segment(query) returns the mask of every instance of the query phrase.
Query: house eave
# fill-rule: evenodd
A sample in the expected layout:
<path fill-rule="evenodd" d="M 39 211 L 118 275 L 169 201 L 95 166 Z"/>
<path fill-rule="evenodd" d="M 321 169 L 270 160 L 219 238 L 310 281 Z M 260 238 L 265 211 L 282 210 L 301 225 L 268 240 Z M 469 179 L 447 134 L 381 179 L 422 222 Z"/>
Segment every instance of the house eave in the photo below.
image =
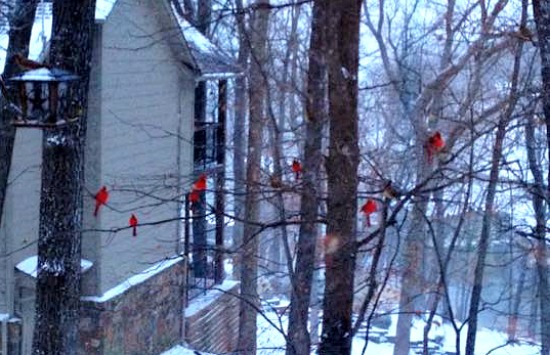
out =
<path fill-rule="evenodd" d="M 197 82 L 205 81 L 218 80 L 224 80 L 233 79 L 244 75 L 244 72 L 227 72 L 223 73 L 222 72 L 218 73 L 209 73 L 199 74 L 199 75 L 196 79 Z"/>

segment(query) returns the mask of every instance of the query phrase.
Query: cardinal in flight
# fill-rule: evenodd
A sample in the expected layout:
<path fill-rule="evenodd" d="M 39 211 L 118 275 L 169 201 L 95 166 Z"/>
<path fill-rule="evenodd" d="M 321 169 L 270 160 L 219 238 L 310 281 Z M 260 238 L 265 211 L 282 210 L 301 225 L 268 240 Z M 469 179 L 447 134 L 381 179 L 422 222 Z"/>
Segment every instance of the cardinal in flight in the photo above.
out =
<path fill-rule="evenodd" d="M 132 233 L 133 237 L 137 237 L 137 230 L 138 220 L 135 214 L 131 214 L 130 218 L 129 219 L 129 226 L 132 227 Z"/>
<path fill-rule="evenodd" d="M 99 210 L 101 206 L 106 204 L 109 198 L 109 193 L 105 185 L 96 193 L 95 198 L 96 203 L 95 204 L 94 217 L 97 217 Z"/>
<path fill-rule="evenodd" d="M 445 146 L 445 142 L 442 137 L 440 132 L 436 131 L 434 134 L 429 137 L 427 141 L 425 146 L 429 163 L 431 164 L 433 159 L 433 156 L 441 152 Z"/>
<path fill-rule="evenodd" d="M 361 211 L 365 214 L 366 218 L 367 227 L 371 227 L 370 215 L 376 212 L 377 210 L 377 205 L 375 201 L 371 199 L 368 199 L 364 205 L 362 206 Z"/>
<path fill-rule="evenodd" d="M 294 159 L 292 163 L 291 168 L 293 172 L 295 175 L 296 180 L 299 180 L 302 172 L 302 166 L 300 162 L 296 159 Z"/>

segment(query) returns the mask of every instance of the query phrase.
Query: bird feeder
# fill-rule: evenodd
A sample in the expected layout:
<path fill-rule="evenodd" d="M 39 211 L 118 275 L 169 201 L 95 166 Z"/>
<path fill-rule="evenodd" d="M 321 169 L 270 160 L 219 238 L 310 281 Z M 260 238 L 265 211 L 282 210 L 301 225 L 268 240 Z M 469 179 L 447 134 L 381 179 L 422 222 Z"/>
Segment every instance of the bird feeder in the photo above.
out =
<path fill-rule="evenodd" d="M 19 127 L 43 128 L 53 128 L 62 126 L 68 123 L 76 121 L 80 117 L 82 109 L 72 99 L 79 76 L 64 70 L 55 68 L 51 69 L 47 68 L 40 68 L 38 69 L 30 70 L 9 79 L 9 80 L 17 85 L 19 105 L 16 108 L 17 113 L 12 125 Z"/>

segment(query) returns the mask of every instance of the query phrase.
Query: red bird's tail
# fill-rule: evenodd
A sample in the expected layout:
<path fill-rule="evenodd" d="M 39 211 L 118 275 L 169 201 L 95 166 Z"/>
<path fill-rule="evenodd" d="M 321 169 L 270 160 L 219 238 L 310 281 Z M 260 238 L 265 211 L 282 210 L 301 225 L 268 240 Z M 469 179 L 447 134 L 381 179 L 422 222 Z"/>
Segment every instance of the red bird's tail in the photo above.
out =
<path fill-rule="evenodd" d="M 97 216 L 100 206 L 106 204 L 109 198 L 109 193 L 105 185 L 100 190 L 96 193 L 95 198 L 96 206 L 95 204 L 94 216 Z"/>
<path fill-rule="evenodd" d="M 133 237 L 136 237 L 137 235 L 137 230 L 138 220 L 135 214 L 131 214 L 131 216 L 129 220 L 129 224 L 131 228 L 132 226 L 132 233 Z"/>
<path fill-rule="evenodd" d="M 199 202 L 200 198 L 200 192 L 194 189 L 189 193 L 189 202 L 190 200 L 191 204 L 195 204 L 195 203 Z"/>
<path fill-rule="evenodd" d="M 433 160 L 433 152 L 431 147 L 430 146 L 426 146 L 426 148 L 427 160 L 429 164 L 432 164 Z"/>
<path fill-rule="evenodd" d="M 302 167 L 300 162 L 296 159 L 294 159 L 291 166 L 292 171 L 295 173 L 295 179 L 298 180 L 300 179 L 300 175 L 302 171 Z"/>

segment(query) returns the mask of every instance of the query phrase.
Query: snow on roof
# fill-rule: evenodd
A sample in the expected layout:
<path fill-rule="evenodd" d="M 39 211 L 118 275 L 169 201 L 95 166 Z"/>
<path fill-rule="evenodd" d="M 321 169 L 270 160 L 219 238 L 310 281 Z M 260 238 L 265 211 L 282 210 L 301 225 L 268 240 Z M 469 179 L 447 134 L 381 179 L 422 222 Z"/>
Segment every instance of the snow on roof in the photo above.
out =
<path fill-rule="evenodd" d="M 194 63 L 200 74 L 200 79 L 204 80 L 213 79 L 224 79 L 238 75 L 242 73 L 242 69 L 237 66 L 234 60 L 224 53 L 220 48 L 215 45 L 197 29 L 181 16 L 177 12 L 172 4 L 172 11 L 182 32 L 184 38 L 187 44 Z"/>
<path fill-rule="evenodd" d="M 101 22 L 105 21 L 111 12 L 117 0 L 96 0 L 95 18 L 96 22 Z"/>
<path fill-rule="evenodd" d="M 172 10 L 187 44 L 196 68 L 199 72 L 201 80 L 218 79 L 226 79 L 239 74 L 243 71 L 235 64 L 234 60 L 224 53 L 207 38 L 188 22 L 178 14 L 172 4 Z M 52 16 L 52 3 L 48 2 L 43 2 L 38 4 L 29 45 L 29 53 L 28 58 L 37 61 L 41 61 L 40 59 L 51 37 L 53 17 Z M 95 20 L 100 23 L 106 21 L 117 1 L 118 0 L 96 0 Z M 0 73 L 4 69 L 9 39 L 9 27 L 6 25 L 0 28 Z"/>
<path fill-rule="evenodd" d="M 82 297 L 82 300 L 100 303 L 106 302 L 117 296 L 122 294 L 130 288 L 143 282 L 170 267 L 182 261 L 184 257 L 178 257 L 170 259 L 165 259 L 157 263 L 140 273 L 131 277 L 114 287 L 110 289 L 101 296 L 88 296 Z"/>
<path fill-rule="evenodd" d="M 15 266 L 15 268 L 24 273 L 32 277 L 37 277 L 37 270 L 38 256 L 34 255 L 22 261 Z M 85 259 L 81 259 L 81 271 L 84 272 L 91 268 L 93 264 L 91 261 Z"/>
<path fill-rule="evenodd" d="M 63 81 L 76 80 L 80 77 L 76 75 L 62 69 L 55 68 L 51 69 L 45 68 L 41 68 L 37 69 L 31 70 L 21 73 L 21 74 L 11 78 L 10 80 L 21 81 L 38 81 L 42 82 L 53 81 Z"/>
<path fill-rule="evenodd" d="M 202 351 L 198 352 L 197 352 L 193 350 L 182 346 L 183 345 L 178 345 L 165 352 L 164 352 L 160 355 L 195 355 L 198 353 L 201 355 L 214 355 L 212 354 L 206 353 Z"/>
<path fill-rule="evenodd" d="M 185 310 L 185 316 L 192 316 L 208 306 L 222 295 L 224 294 L 234 287 L 240 283 L 237 281 L 225 280 L 222 284 L 207 291 L 205 295 L 196 298 L 191 301 Z"/>

